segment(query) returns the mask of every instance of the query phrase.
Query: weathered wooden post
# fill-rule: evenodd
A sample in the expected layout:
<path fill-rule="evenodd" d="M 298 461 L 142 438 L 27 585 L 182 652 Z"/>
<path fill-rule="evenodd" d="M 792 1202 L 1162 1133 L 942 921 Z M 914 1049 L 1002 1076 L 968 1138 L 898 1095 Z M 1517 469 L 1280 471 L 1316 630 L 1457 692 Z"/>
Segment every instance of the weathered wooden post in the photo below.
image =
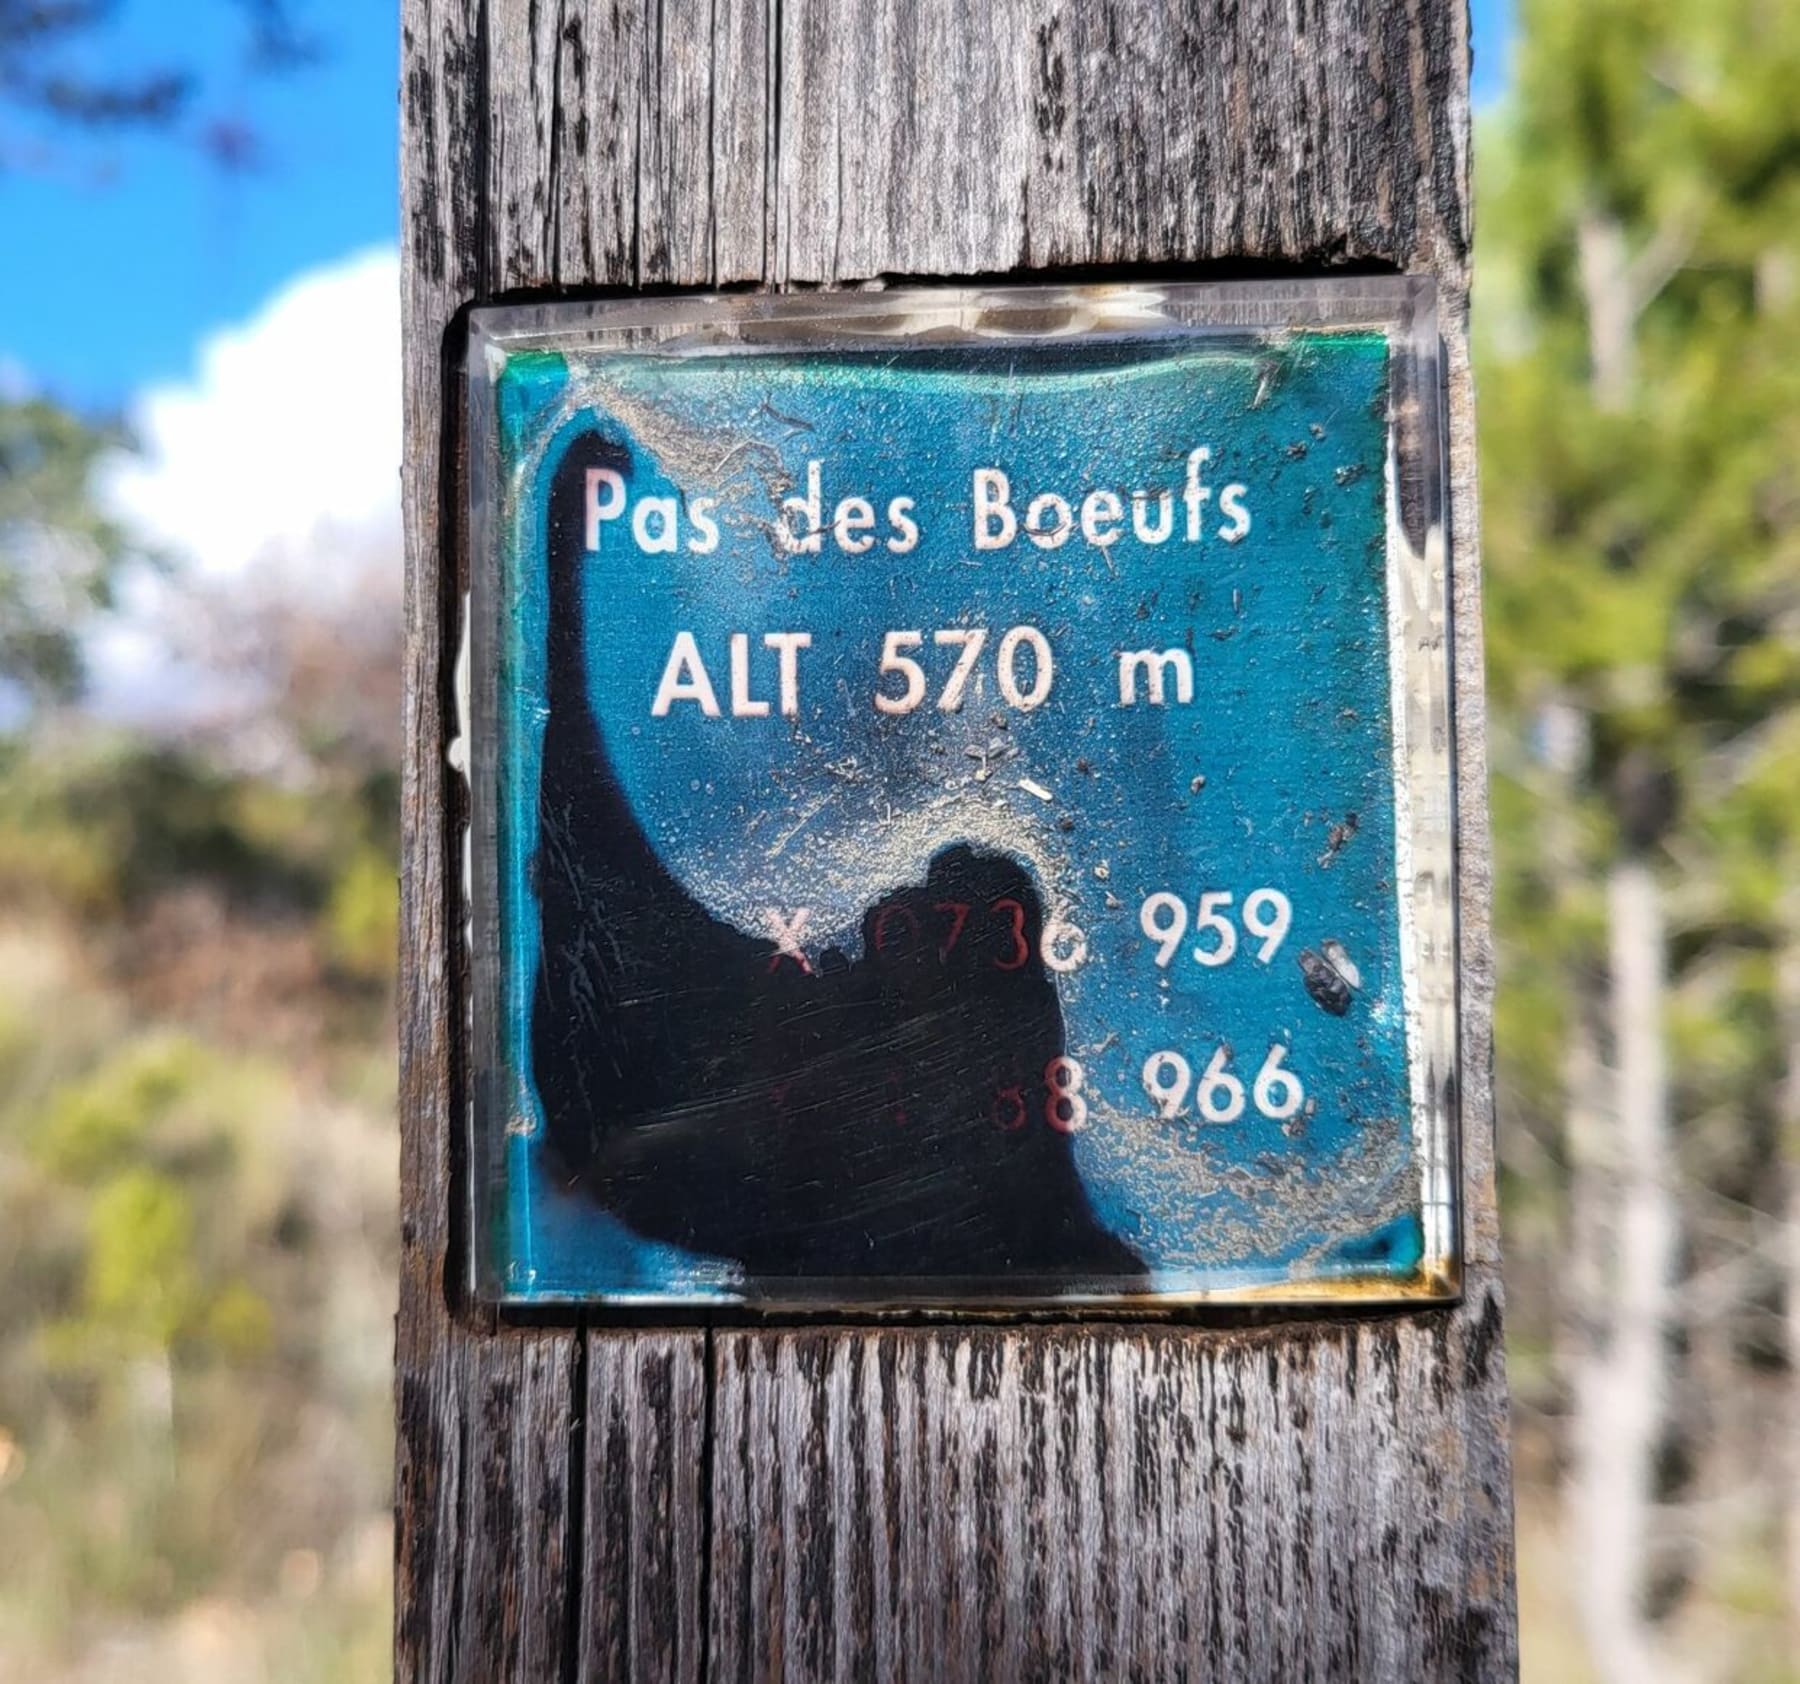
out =
<path fill-rule="evenodd" d="M 402 0 L 409 585 L 402 1017 L 403 1273 L 398 1321 L 397 1655 L 399 1676 L 430 1681 L 634 1678 L 1504 1679 L 1516 1669 L 1488 1022 L 1492 995 L 1472 397 L 1466 355 L 1469 244 L 1467 20 L 1443 0 Z M 922 891 L 873 882 L 860 958 L 812 944 L 827 915 L 791 904 L 741 939 L 677 848 L 635 890 L 614 855 L 562 869 L 568 852 L 646 821 L 571 578 L 666 475 L 688 549 L 711 553 L 694 491 L 727 474 L 720 414 L 769 470 L 720 494 L 743 569 L 808 561 L 803 537 L 836 538 L 847 627 L 869 596 L 933 579 L 929 554 L 941 520 L 968 530 L 970 463 L 957 430 L 995 353 L 1084 394 L 1043 410 L 988 405 L 990 431 L 1028 462 L 1044 427 L 1123 441 L 1144 412 L 1264 418 L 1234 434 L 1153 439 L 1116 480 L 1062 486 L 1067 511 L 1026 506 L 1025 466 L 1007 534 L 1047 537 L 1003 576 L 1073 581 L 1067 602 L 1010 644 L 1011 679 L 970 656 L 971 707 L 937 693 L 971 644 L 966 616 L 924 620 L 882 649 L 881 680 L 830 655 L 832 682 L 860 698 L 853 749 L 930 718 L 947 737 L 955 800 L 1012 800 Z M 728 1056 L 781 1046 L 803 987 L 891 1015 L 900 1075 L 851 1071 L 817 1106 L 949 1152 L 917 1073 L 955 1030 L 938 1011 L 1040 1039 L 1023 1080 L 984 1076 L 995 1141 L 1033 1152 L 1023 1203 L 1075 1200 L 1080 1257 L 1044 1252 L 1009 1291 L 973 1240 L 917 1296 L 846 1274 L 834 1296 L 828 1247 L 747 1275 L 659 1262 L 638 1309 L 587 1260 L 573 1289 L 532 1294 L 546 1278 L 493 1225 L 541 1237 L 543 1212 L 519 1213 L 540 1129 L 600 1152 L 601 1122 L 549 1093 L 590 1092 L 557 1010 L 580 1011 L 633 1118 L 632 1152 L 701 1116 L 729 1143 L 749 1138 Z M 1129 812 L 1085 855 L 1100 796 L 1133 787 L 1096 737 L 1053 787 L 1023 751 L 1084 679 L 1081 647 L 1112 684 L 1118 624 L 1104 619 L 1160 506 L 1229 563 L 1184 609 L 1201 632 L 1118 655 L 1118 704 L 1179 700 L 1190 667 L 1224 744 L 1175 794 L 1237 800 L 1226 881 L 1130 881 Z M 697 306 L 679 332 L 773 355 L 838 356 L 847 407 L 835 420 L 760 389 L 753 411 L 700 354 L 707 386 L 686 412 L 659 370 L 673 329 L 666 307 L 473 318 L 469 307 L 728 289 L 1080 283 L 1114 290 L 822 308 L 835 338 L 794 349 L 822 315 Z M 803 710 L 830 627 L 715 650 L 669 645 L 655 593 L 619 607 L 663 678 L 645 724 L 673 719 L 649 751 L 672 781 L 702 739 L 675 733 L 830 731 Z M 1185 1274 L 1129 1164 L 1109 1183 L 1085 1097 L 1263 1217 L 1295 1199 L 1372 1224 L 1359 1250 L 1300 1231 L 1275 1274 L 1251 1278 L 1245 1257 L 1280 1249 L 1253 1223 Z M 1376 796 L 1361 825 L 1333 786 L 1265 811 L 1248 767 L 1308 706 Z M 582 956 L 643 934 L 720 943 L 671 1029 L 664 979 L 658 1062 L 607 1024 L 642 1007 L 629 963 Z M 1177 998 L 1276 1001 L 1255 1045 L 1198 1012 L 1185 1040 L 1119 1047 L 1169 978 Z M 991 971 L 1030 965 L 1033 1018 L 990 978 L 977 1011 L 916 966 L 946 965 L 972 907 Z M 673 1186 L 631 1154 L 610 1160 L 631 1225 L 707 1250 Z M 829 480 L 868 440 L 870 346 L 888 334 L 897 358 L 869 512 Z M 1287 580 L 1353 579 L 1342 613 L 1387 603 L 1386 644 L 1277 606 Z M 1402 1175 L 1366 1191 L 1376 1123 L 1355 1113 L 1392 1040 L 1407 1118 L 1387 1121 Z M 607 727 L 620 776 L 564 833 L 550 789 Z M 776 1227 L 804 1251 L 772 1170 L 715 1249 L 738 1258 Z M 605 406 L 632 446 L 578 435 L 561 478 L 530 465 L 557 417 Z M 463 724 L 475 714 L 475 966 L 465 942 Z M 1316 911 L 1368 864 L 1368 948 Z M 1279 818 L 1303 844 L 1289 880 L 1242 875 Z M 494 933 L 533 901 L 546 921 L 520 981 Z M 1108 378 L 1189 381 L 1174 408 L 1110 404 Z M 668 515 L 637 525 L 632 577 L 656 583 Z M 542 1092 L 516 1116 L 494 1074 L 534 1059 Z M 1366 748 L 1416 724 L 1416 784 Z M 1447 418 L 1447 521 L 1432 512 L 1440 366 Z M 1283 1182 L 1282 1158 L 1350 1130 L 1340 1155 Z M 548 931 L 556 894 L 594 927 L 558 947 Z M 550 735 L 509 713 L 508 688 L 534 685 Z M 1333 675 L 1394 686 L 1368 719 Z M 845 801 L 863 800 L 849 748 L 828 743 Z M 1256 688 L 1317 662 L 1316 695 Z M 1315 276 L 1425 277 L 1313 294 Z M 1457 849 L 1430 887 L 1410 845 Z M 940 1166 L 914 1223 L 963 1185 Z M 917 555 L 886 495 L 914 491 Z M 807 1040 L 808 1070 L 830 1067 L 837 1030 Z M 728 977 L 754 971 L 769 995 L 740 1006 Z"/>

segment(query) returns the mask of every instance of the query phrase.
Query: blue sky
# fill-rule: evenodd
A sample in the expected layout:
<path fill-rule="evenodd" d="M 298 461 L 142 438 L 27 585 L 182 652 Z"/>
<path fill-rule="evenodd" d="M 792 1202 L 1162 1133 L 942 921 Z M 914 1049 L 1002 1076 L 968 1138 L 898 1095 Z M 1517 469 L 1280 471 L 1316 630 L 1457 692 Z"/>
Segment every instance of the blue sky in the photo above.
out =
<path fill-rule="evenodd" d="M 1477 109 L 1498 97 L 1505 87 L 1514 15 L 1514 0 L 1472 0 L 1473 61 L 1472 76 L 1472 92 Z"/>
<path fill-rule="evenodd" d="M 197 72 L 199 84 L 187 116 L 173 131 L 93 139 L 9 118 L 0 136 L 0 204 L 10 261 L 0 265 L 0 357 L 22 368 L 26 380 L 80 406 L 121 406 L 142 385 L 183 375 L 209 332 L 248 316 L 287 281 L 308 269 L 396 237 L 398 24 L 395 0 L 292 0 L 292 13 L 321 43 L 324 55 L 312 67 L 282 75 L 258 74 L 249 64 L 251 40 L 241 11 L 227 0 L 120 0 L 115 18 L 68 60 L 96 74 L 117 75 L 122 67 L 177 66 Z M 208 126 L 253 121 L 263 156 L 248 172 L 223 169 L 205 155 L 200 140 Z"/>
<path fill-rule="evenodd" d="M 0 359 L 31 383 L 83 408 L 124 408 L 142 387 L 189 376 L 201 346 L 217 329 L 245 320 L 295 276 L 396 238 L 398 24 L 394 0 L 291 0 L 295 16 L 323 44 L 324 56 L 314 67 L 276 78 L 251 70 L 243 14 L 227 0 L 119 0 L 116 20 L 84 46 L 80 62 L 104 74 L 121 66 L 181 65 L 199 72 L 199 92 L 188 118 L 174 132 L 95 141 L 11 122 L 0 133 L 0 204 L 11 260 L 0 267 Z M 1502 84 L 1512 0 L 1474 0 L 1476 102 L 1491 100 Z M 208 161 L 197 140 L 208 125 L 254 121 L 264 158 L 247 174 Z"/>

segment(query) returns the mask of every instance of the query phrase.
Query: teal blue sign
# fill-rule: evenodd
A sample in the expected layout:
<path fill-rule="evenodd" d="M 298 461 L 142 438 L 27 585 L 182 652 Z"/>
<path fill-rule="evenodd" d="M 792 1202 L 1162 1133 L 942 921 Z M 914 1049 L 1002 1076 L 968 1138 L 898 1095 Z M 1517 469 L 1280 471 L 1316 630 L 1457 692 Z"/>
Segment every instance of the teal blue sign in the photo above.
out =
<path fill-rule="evenodd" d="M 471 347 L 474 596 L 471 611 L 472 1250 L 481 1291 L 500 1300 L 856 1305 L 1444 1296 L 1456 1291 L 1454 942 L 1435 328 L 1422 282 L 664 301 L 479 312 Z"/>

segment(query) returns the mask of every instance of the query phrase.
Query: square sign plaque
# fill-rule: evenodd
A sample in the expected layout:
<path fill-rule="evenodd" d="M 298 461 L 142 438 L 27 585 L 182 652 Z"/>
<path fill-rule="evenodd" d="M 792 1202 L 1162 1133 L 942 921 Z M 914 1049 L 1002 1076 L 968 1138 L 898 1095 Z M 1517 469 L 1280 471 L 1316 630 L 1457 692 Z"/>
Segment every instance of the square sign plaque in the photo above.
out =
<path fill-rule="evenodd" d="M 470 877 L 473 1005 L 471 1213 L 476 1290 L 501 1302 L 992 1305 L 1454 1296 L 1458 1274 L 1451 778 L 1437 329 L 1428 281 L 1354 281 L 660 299 L 477 310 L 471 335 Z"/>

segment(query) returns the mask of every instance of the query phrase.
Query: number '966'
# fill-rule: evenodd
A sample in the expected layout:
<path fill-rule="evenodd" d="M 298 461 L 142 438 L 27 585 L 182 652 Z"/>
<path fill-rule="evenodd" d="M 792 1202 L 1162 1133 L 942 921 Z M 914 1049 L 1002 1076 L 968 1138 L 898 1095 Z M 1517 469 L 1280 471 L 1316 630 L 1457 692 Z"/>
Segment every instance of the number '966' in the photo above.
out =
<path fill-rule="evenodd" d="M 1231 1049 L 1225 1043 L 1218 1046 L 1196 1080 L 1191 1063 L 1180 1053 L 1169 1049 L 1152 1053 L 1142 1067 L 1143 1086 L 1166 1121 L 1182 1115 L 1191 1096 L 1200 1119 L 1209 1124 L 1228 1124 L 1241 1118 L 1248 1102 L 1265 1118 L 1282 1122 L 1296 1115 L 1306 1103 L 1306 1092 L 1298 1076 L 1284 1065 L 1288 1047 L 1278 1042 L 1271 1045 L 1246 1094 L 1245 1083 L 1230 1069 Z"/>
<path fill-rule="evenodd" d="M 1142 1066 L 1142 1085 L 1165 1121 L 1183 1116 L 1191 1099 L 1202 1122 L 1227 1125 L 1240 1119 L 1250 1105 L 1263 1117 L 1283 1123 L 1307 1106 L 1307 1095 L 1300 1077 L 1285 1065 L 1288 1047 L 1278 1042 L 1271 1045 L 1249 1087 L 1231 1068 L 1231 1048 L 1220 1043 L 1196 1079 L 1193 1066 L 1182 1053 L 1166 1049 L 1152 1053 Z M 994 1095 L 993 1122 L 1002 1132 L 1013 1133 L 1026 1128 L 1036 1113 L 1056 1133 L 1077 1134 L 1087 1127 L 1090 1120 L 1086 1073 L 1079 1060 L 1059 1055 L 1045 1065 L 1037 1094 L 1020 1081 L 999 1088 Z"/>

